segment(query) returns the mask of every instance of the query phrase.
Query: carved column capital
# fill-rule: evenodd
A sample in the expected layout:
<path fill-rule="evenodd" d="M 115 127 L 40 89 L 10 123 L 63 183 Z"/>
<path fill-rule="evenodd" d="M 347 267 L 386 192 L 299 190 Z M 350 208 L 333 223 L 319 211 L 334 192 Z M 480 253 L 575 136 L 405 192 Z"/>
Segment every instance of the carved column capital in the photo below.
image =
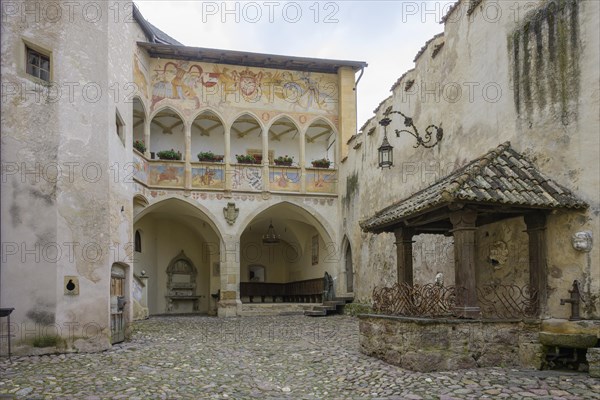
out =
<path fill-rule="evenodd" d="M 476 229 L 475 225 L 477 218 L 477 210 L 467 208 L 458 211 L 454 211 L 450 213 L 450 220 L 455 230 L 464 229 Z"/>
<path fill-rule="evenodd" d="M 394 229 L 395 240 L 395 244 L 398 245 L 404 243 L 411 243 L 415 242 L 412 239 L 414 235 L 414 229 L 406 227 L 402 227 Z"/>

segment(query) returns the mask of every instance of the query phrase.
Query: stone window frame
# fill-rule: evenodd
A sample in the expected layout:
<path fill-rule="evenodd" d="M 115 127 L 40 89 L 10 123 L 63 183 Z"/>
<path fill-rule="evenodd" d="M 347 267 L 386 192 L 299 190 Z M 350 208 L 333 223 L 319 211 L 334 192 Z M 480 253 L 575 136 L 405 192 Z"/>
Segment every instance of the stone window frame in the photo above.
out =
<path fill-rule="evenodd" d="M 20 57 L 18 57 L 19 66 L 19 70 L 24 77 L 42 85 L 50 86 L 54 78 L 54 62 L 53 51 L 40 45 L 35 43 L 28 39 L 22 37 L 22 43 L 20 47 Z M 45 80 L 28 72 L 28 56 L 30 50 L 41 55 L 49 60 L 48 80 Z"/>

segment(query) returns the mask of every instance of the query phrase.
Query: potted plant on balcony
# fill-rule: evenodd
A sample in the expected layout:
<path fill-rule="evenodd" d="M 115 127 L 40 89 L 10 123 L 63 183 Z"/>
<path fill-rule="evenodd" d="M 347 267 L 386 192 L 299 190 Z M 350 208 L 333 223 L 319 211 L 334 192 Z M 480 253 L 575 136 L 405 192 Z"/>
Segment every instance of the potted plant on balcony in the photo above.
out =
<path fill-rule="evenodd" d="M 239 164 L 258 164 L 258 162 L 255 157 L 256 156 L 250 155 L 236 155 L 236 159 Z"/>
<path fill-rule="evenodd" d="M 280 156 L 274 159 L 274 161 L 275 165 L 282 166 L 291 166 L 293 163 L 293 157 L 290 157 L 287 155 L 283 156 Z"/>
<path fill-rule="evenodd" d="M 181 160 L 182 156 L 181 152 L 172 149 L 168 150 L 164 150 L 156 153 L 156 155 L 162 160 Z"/>
<path fill-rule="evenodd" d="M 133 144 L 133 147 L 141 153 L 144 154 L 146 150 L 146 147 L 144 141 L 140 140 L 135 140 Z"/>
<path fill-rule="evenodd" d="M 329 168 L 331 164 L 331 161 L 326 158 L 321 158 L 323 159 L 313 160 L 312 162 L 312 166 L 316 168 Z"/>
<path fill-rule="evenodd" d="M 199 161 L 204 162 L 222 162 L 225 156 L 221 155 L 215 155 L 212 151 L 209 151 L 205 152 L 201 152 L 197 154 Z"/>

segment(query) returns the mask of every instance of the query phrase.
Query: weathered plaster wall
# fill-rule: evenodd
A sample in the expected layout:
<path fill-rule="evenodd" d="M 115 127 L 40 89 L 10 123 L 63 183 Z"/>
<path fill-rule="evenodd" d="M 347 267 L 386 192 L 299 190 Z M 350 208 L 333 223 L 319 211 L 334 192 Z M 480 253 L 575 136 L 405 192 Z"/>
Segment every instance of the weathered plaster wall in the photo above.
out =
<path fill-rule="evenodd" d="M 575 252 L 569 240 L 576 231 L 591 230 L 595 239 L 600 233 L 598 214 L 600 208 L 598 111 L 599 103 L 599 28 L 597 22 L 600 4 L 594 1 L 556 1 L 556 9 L 546 1 L 523 3 L 483 1 L 468 17 L 464 3 L 448 16 L 443 35 L 435 36 L 417 57 L 415 67 L 400 78 L 393 87 L 392 96 L 382 101 L 374 116 L 351 142 L 348 159 L 342 164 L 340 179 L 344 221 L 340 221 L 353 247 L 357 274 L 355 294 L 359 298 L 369 298 L 373 285 L 395 281 L 395 252 L 392 234 L 375 235 L 360 233 L 358 222 L 379 210 L 418 191 L 508 139 L 516 150 L 527 155 L 541 171 L 576 193 L 591 206 L 584 212 L 556 211 L 548 217 L 549 316 L 565 318 L 569 316 L 569 307 L 561 306 L 559 300 L 565 297 L 574 279 L 581 281 L 588 301 L 583 307 L 587 317 L 599 317 L 600 267 L 600 249 L 596 245 L 589 254 Z M 503 283 L 526 282 L 527 268 L 520 260 L 526 259 L 527 234 L 522 233 L 523 221 L 512 221 L 482 227 L 477 236 L 479 282 L 501 279 Z M 440 145 L 433 149 L 413 148 L 414 140 L 410 135 L 392 136 L 395 164 L 391 170 L 377 170 L 377 149 L 382 142 L 383 130 L 377 123 L 388 106 L 408 114 L 421 131 L 430 124 L 443 124 L 444 137 Z M 491 270 L 486 248 L 500 241 L 507 244 L 509 266 Z M 441 255 L 436 263 L 426 267 L 444 271 L 451 267 L 452 259 Z M 429 269 L 419 271 L 424 264 L 416 262 L 416 280 Z M 390 128 L 400 128 L 403 122 L 395 118 Z M 360 142 L 360 149 L 351 149 Z"/>
<path fill-rule="evenodd" d="M 130 322 L 133 318 L 133 308 L 134 302 L 131 296 L 131 289 L 133 284 L 134 234 L 132 223 L 133 215 L 133 203 L 131 199 L 132 180 L 131 175 L 131 158 L 133 139 L 133 105 L 132 101 L 133 61 L 131 56 L 134 52 L 135 46 L 131 43 L 132 31 L 137 24 L 131 23 L 123 23 L 126 13 L 131 8 L 131 1 L 121 1 L 111 5 L 120 9 L 119 18 L 111 18 L 108 22 L 109 33 L 107 66 L 109 88 L 118 88 L 118 90 L 108 90 L 108 125 L 110 129 L 108 133 L 108 162 L 107 171 L 110 195 L 108 209 L 110 217 L 110 244 L 117 250 L 110 253 L 110 264 L 119 263 L 126 268 L 126 303 L 124 313 L 126 322 Z M 123 124 L 122 131 L 119 136 L 116 126 L 117 121 Z"/>
<path fill-rule="evenodd" d="M 522 217 L 507 220 L 497 223 L 484 226 L 478 230 L 476 239 L 477 245 L 477 253 L 476 257 L 477 267 L 477 281 L 482 284 L 496 284 L 513 285 L 521 287 L 529 284 L 528 236 L 525 232 L 526 226 Z"/>
<path fill-rule="evenodd" d="M 126 184 L 112 177 L 110 166 L 120 162 L 119 168 L 129 159 L 127 150 L 115 133 L 115 117 L 117 107 L 124 121 L 132 119 L 127 107 L 123 106 L 121 96 L 107 90 L 132 80 L 130 56 L 134 50 L 122 43 L 129 43 L 129 24 L 114 23 L 110 17 L 109 4 L 96 2 L 92 5 L 98 12 L 94 18 L 82 12 L 75 12 L 72 19 L 67 12 L 59 21 L 37 18 L 32 13 L 23 21 L 20 15 L 7 18 L 3 26 L 2 48 L 3 64 L 7 66 L 2 78 L 21 87 L 19 95 L 6 99 L 2 122 L 3 140 L 2 152 L 3 162 L 15 160 L 29 169 L 41 168 L 41 180 L 29 183 L 20 180 L 3 183 L 3 221 L 13 220 L 13 227 L 3 226 L 3 238 L 11 237 L 29 249 L 39 244 L 40 263 L 13 259 L 3 263 L 2 306 L 16 306 L 14 321 L 18 324 L 35 324 L 38 328 L 52 323 L 68 341 L 68 345 L 80 350 L 95 350 L 109 347 L 109 288 L 111 263 L 125 259 L 124 244 L 131 241 L 131 205 Z M 24 46 L 24 39 L 52 52 L 52 85 L 45 95 L 43 85 L 28 78 L 21 63 Z M 79 295 L 64 295 L 64 276 L 76 276 L 79 281 Z M 39 100 L 24 90 L 36 83 L 41 95 Z M 58 179 L 48 179 L 43 171 L 52 165 L 51 172 L 60 171 Z M 35 9 L 36 3 L 20 1 L 16 6 Z M 43 246 L 52 247 L 53 255 L 43 258 Z M 124 136 L 131 141 L 131 127 L 126 125 Z M 118 6 L 123 7 L 129 2 L 119 2 Z"/>
<path fill-rule="evenodd" d="M 42 178 L 43 166 L 58 162 L 58 149 L 61 142 L 59 115 L 61 108 L 69 104 L 50 103 L 41 99 L 46 90 L 39 80 L 29 77 L 25 72 L 25 40 L 52 52 L 54 57 L 61 57 L 60 44 L 66 40 L 61 26 L 48 23 L 38 24 L 24 23 L 14 18 L 7 18 L 3 23 L 2 47 L 1 56 L 3 71 L 2 78 L 3 88 L 1 124 L 2 136 L 2 222 L 1 226 L 3 246 L 2 253 L 0 300 L 2 307 L 16 307 L 11 317 L 18 330 L 16 340 L 23 339 L 22 332 L 26 329 L 40 331 L 56 323 L 57 292 L 60 267 L 56 261 L 57 252 L 50 252 L 48 257 L 42 257 L 41 248 L 58 243 L 59 215 L 57 203 L 59 195 L 59 187 L 56 170 L 47 177 Z M 56 79 L 64 76 L 65 70 L 58 70 L 53 74 Z M 38 285 L 30 280 L 33 276 L 45 285 Z M 15 95 L 8 95 L 9 84 L 13 89 Z M 25 90 L 29 90 L 31 94 L 25 97 Z"/>

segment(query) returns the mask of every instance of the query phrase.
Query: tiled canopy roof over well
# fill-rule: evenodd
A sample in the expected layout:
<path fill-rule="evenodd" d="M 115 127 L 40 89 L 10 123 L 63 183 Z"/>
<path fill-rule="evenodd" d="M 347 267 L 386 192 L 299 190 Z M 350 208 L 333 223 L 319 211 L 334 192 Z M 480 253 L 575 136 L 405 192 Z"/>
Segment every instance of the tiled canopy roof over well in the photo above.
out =
<path fill-rule="evenodd" d="M 522 209 L 583 209 L 589 206 L 567 189 L 540 173 L 531 162 L 512 148 L 509 141 L 498 147 L 423 190 L 378 212 L 373 216 L 361 222 L 361 229 L 370 232 L 381 232 L 390 230 L 408 218 L 438 209 L 453 203 L 488 205 L 497 206 L 504 210 L 511 207 Z"/>

